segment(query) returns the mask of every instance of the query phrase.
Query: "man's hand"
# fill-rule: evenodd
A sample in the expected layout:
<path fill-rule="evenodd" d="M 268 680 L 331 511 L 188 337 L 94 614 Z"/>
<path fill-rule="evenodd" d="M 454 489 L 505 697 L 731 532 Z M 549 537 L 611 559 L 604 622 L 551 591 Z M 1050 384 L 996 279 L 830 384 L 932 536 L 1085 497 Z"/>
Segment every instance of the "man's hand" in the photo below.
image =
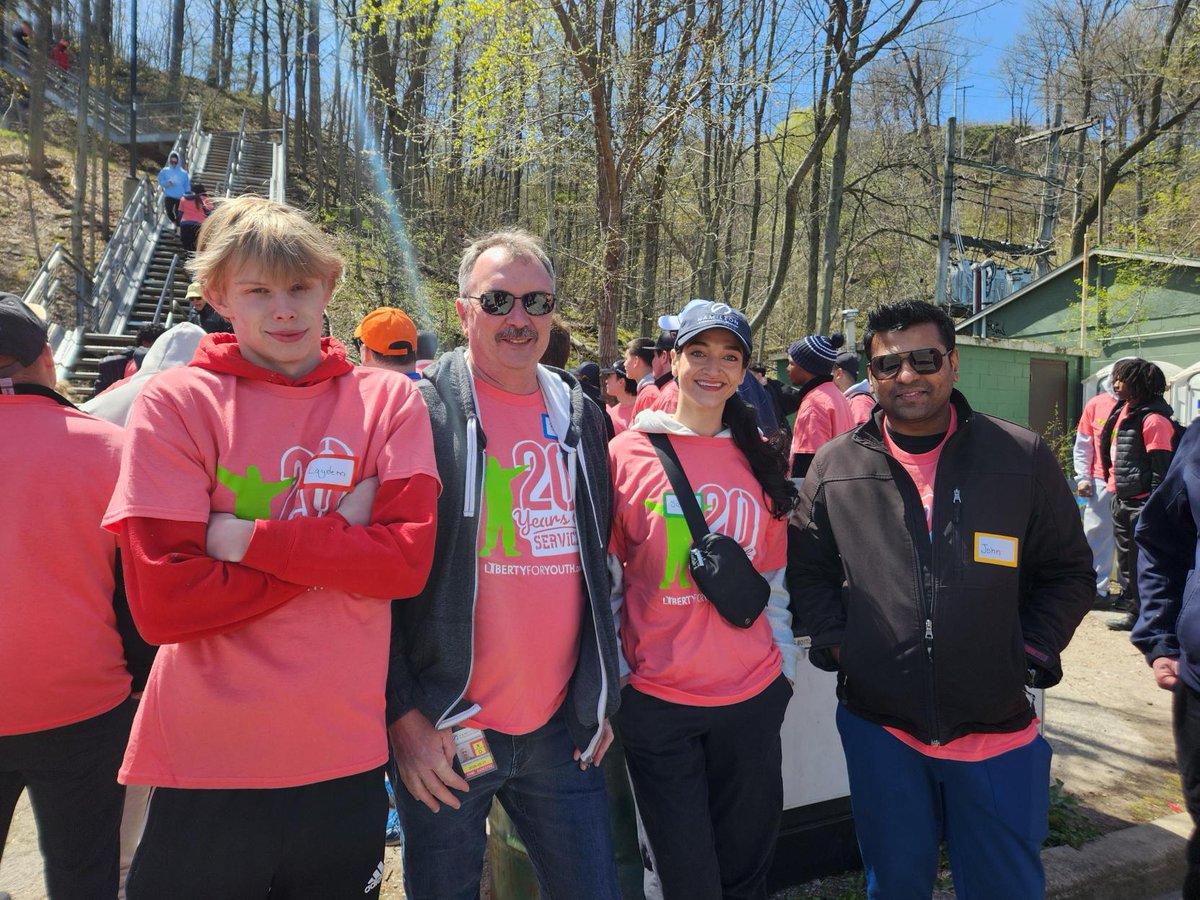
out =
<path fill-rule="evenodd" d="M 362 526 L 370 524 L 370 515 L 377 490 L 379 486 L 379 481 L 377 477 L 370 477 L 358 483 L 351 492 L 344 496 L 338 505 L 337 512 L 345 518 L 351 525 Z"/>
<path fill-rule="evenodd" d="M 213 513 L 209 520 L 206 539 L 206 551 L 209 556 L 218 560 L 237 563 L 243 559 L 252 538 L 255 522 L 240 519 L 229 513 Z"/>
<path fill-rule="evenodd" d="M 1077 492 L 1080 497 L 1089 498 L 1094 495 L 1094 488 L 1091 480 L 1082 480 L 1082 479 L 1077 482 Z"/>
<path fill-rule="evenodd" d="M 1179 659 L 1164 656 L 1156 658 L 1151 665 L 1157 685 L 1164 690 L 1173 690 L 1178 680 Z"/>
<path fill-rule="evenodd" d="M 454 809 L 460 808 L 460 801 L 451 793 L 451 788 L 465 792 L 469 790 L 468 783 L 454 770 L 455 748 L 452 730 L 448 729 L 436 730 L 421 711 L 412 709 L 389 727 L 389 734 L 402 782 L 413 797 L 426 805 L 432 812 L 437 813 L 443 803 Z"/>
<path fill-rule="evenodd" d="M 836 645 L 829 648 L 829 651 L 834 661 L 840 665 L 840 645 Z"/>
<path fill-rule="evenodd" d="M 613 730 L 607 717 L 602 724 L 602 733 L 595 752 L 590 765 L 599 766 L 613 741 Z M 576 749 L 572 757 L 579 762 L 580 770 L 586 770 L 590 764 L 582 760 L 582 750 Z"/>

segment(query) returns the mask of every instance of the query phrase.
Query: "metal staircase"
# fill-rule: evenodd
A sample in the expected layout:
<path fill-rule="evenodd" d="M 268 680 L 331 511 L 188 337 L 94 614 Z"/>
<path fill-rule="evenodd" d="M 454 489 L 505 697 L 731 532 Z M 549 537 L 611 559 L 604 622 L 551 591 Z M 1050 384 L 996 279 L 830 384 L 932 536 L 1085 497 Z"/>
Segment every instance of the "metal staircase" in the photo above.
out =
<path fill-rule="evenodd" d="M 189 280 L 184 253 L 174 226 L 166 218 L 157 184 L 144 178 L 127 207 L 116 232 L 96 270 L 90 307 L 78 303 L 78 326 L 71 331 L 53 325 L 50 336 L 60 377 L 69 379 L 76 397 L 90 396 L 101 359 L 132 346 L 137 331 L 146 324 L 171 325 L 186 318 L 189 311 L 185 298 Z M 193 178 L 202 181 L 214 198 L 254 192 L 280 200 L 284 193 L 285 160 L 277 132 L 246 132 L 244 115 L 238 132 L 203 133 L 198 115 L 189 134 L 177 140 L 175 148 Z M 24 299 L 45 304 L 48 293 L 58 286 L 49 258 L 43 266 L 47 276 L 35 279 Z"/>
<path fill-rule="evenodd" d="M 88 127 L 114 143 L 130 144 L 131 107 L 127 101 L 117 100 L 94 86 L 88 86 Z M 138 128 L 136 142 L 158 144 L 172 142 L 186 125 L 182 103 L 178 101 L 156 103 L 138 103 Z M 47 60 L 45 96 L 50 103 L 78 116 L 80 85 L 76 70 L 65 71 Z M 11 43 L 7 53 L 0 63 L 0 68 L 28 84 L 31 79 L 30 50 Z"/>

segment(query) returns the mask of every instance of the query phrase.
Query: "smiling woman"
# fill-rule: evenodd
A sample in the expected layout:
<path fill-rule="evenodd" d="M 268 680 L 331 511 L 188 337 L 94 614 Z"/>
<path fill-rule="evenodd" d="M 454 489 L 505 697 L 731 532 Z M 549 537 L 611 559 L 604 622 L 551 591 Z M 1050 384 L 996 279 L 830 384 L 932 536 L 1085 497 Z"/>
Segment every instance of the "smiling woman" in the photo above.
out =
<path fill-rule="evenodd" d="M 620 724 L 631 781 L 665 899 L 762 895 L 783 806 L 780 729 L 797 663 L 783 573 L 786 557 L 786 515 L 795 501 L 795 490 L 786 476 L 785 440 L 780 433 L 764 439 L 755 416 L 736 393 L 750 360 L 751 332 L 745 316 L 725 305 L 705 302 L 683 313 L 674 348 L 680 397 L 674 414 L 648 409 L 609 444 L 614 476 L 614 515 L 610 551 L 624 675 Z M 767 609 L 743 629 L 730 624 L 694 582 L 688 565 L 693 539 L 682 507 L 649 436 L 666 433 L 711 531 L 736 540 L 771 589 Z"/>

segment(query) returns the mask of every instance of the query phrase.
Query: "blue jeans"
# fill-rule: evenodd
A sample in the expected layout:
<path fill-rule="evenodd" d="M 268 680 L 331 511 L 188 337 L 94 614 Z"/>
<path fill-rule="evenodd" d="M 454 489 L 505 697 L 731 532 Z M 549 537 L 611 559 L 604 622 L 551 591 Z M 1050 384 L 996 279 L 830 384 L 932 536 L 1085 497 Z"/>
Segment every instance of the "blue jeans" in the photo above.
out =
<path fill-rule="evenodd" d="M 862 719 L 839 705 L 836 718 L 846 758 L 856 830 L 866 872 L 868 898 L 886 900 L 928 900 L 934 889 L 940 842 L 946 840 L 957 897 L 967 900 L 1009 900 L 1044 897 L 1045 891 L 1040 851 L 1048 830 L 1050 746 L 1040 735 L 1027 745 L 978 763 L 933 759 L 911 748 L 878 725 Z"/>
<path fill-rule="evenodd" d="M 456 810 L 443 805 L 437 814 L 412 797 L 400 781 L 395 784 L 397 807 L 405 833 L 404 858 L 405 893 L 408 900 L 473 900 L 478 897 L 486 838 L 485 823 L 494 796 L 500 800 L 526 847 L 538 880 L 541 900 L 620 900 L 603 772 L 593 766 L 582 772 L 573 757 L 574 748 L 560 711 L 543 727 L 527 735 L 513 736 L 490 730 L 484 732 L 496 761 L 496 770 L 470 781 L 470 792 L 458 794 L 462 806 Z"/>

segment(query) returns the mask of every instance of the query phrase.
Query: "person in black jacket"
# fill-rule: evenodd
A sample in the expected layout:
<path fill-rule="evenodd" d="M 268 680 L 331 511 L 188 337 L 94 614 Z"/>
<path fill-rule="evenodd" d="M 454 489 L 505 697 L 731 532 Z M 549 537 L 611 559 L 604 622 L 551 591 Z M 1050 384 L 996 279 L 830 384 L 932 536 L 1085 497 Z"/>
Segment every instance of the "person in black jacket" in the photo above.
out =
<path fill-rule="evenodd" d="M 958 896 L 1039 897 L 1045 892 L 1040 850 L 1047 830 L 1050 747 L 1040 735 L 1025 687 L 1049 687 L 1061 679 L 1059 656 L 1091 603 L 1095 576 L 1074 499 L 1053 454 L 1033 431 L 975 412 L 955 387 L 959 363 L 951 320 L 939 307 L 911 301 L 882 307 L 872 312 L 864 339 L 871 383 L 879 406 L 868 421 L 819 448 L 804 482 L 789 558 L 788 580 L 799 631 L 811 636 L 811 662 L 838 673 L 838 725 L 846 758 L 857 832 L 871 898 L 930 897 L 937 871 L 939 843 L 946 839 Z"/>
<path fill-rule="evenodd" d="M 1112 497 L 1113 531 L 1121 593 L 1115 607 L 1125 615 L 1108 622 L 1110 629 L 1129 631 L 1136 621 L 1139 602 L 1137 579 L 1137 546 L 1134 541 L 1134 533 L 1141 510 L 1151 492 L 1160 484 L 1170 464 L 1176 440 L 1171 408 L 1161 397 L 1166 389 L 1166 379 L 1160 368 L 1142 358 L 1119 360 L 1113 368 L 1112 383 L 1118 401 L 1101 436 L 1099 449 L 1103 471 Z"/>
<path fill-rule="evenodd" d="M 1140 553 L 1138 572 L 1141 611 L 1130 638 L 1150 664 L 1158 687 L 1173 693 L 1173 720 L 1177 762 L 1188 811 L 1195 825 L 1187 847 L 1187 867 L 1181 895 L 1188 900 L 1200 899 L 1200 624 L 1194 603 L 1185 603 L 1185 597 L 1195 596 L 1200 579 L 1195 563 L 1200 544 L 1200 423 L 1198 419 L 1188 427 L 1160 487 L 1147 499 L 1138 518 L 1135 537 Z"/>

